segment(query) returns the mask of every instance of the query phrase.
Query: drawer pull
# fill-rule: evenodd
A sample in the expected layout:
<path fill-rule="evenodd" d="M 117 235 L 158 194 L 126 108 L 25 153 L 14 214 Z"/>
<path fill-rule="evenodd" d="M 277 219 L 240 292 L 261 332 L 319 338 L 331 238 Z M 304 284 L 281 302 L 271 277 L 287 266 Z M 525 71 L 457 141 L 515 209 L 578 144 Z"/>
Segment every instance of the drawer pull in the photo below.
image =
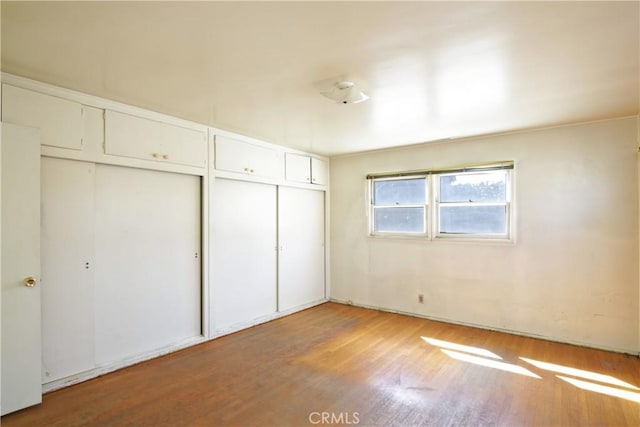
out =
<path fill-rule="evenodd" d="M 169 159 L 169 155 L 166 154 L 161 157 L 166 160 L 167 159 Z"/>

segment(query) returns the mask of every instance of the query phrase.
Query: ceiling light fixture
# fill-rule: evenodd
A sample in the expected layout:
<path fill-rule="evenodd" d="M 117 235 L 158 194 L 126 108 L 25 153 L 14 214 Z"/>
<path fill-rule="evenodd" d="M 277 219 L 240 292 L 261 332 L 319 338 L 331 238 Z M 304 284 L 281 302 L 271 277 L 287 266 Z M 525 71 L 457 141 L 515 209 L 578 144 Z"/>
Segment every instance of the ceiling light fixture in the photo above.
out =
<path fill-rule="evenodd" d="M 334 84 L 329 90 L 321 93 L 324 96 L 336 102 L 336 103 L 345 104 L 358 103 L 367 100 L 369 97 L 357 87 L 355 83 L 348 81 L 343 81 Z"/>

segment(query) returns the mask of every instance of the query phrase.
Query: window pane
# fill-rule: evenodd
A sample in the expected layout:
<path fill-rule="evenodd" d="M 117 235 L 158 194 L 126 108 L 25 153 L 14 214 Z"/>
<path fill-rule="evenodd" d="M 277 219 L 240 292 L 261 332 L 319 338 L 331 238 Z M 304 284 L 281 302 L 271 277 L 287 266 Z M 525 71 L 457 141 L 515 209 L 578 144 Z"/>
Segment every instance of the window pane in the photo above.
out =
<path fill-rule="evenodd" d="M 440 202 L 502 202 L 506 201 L 506 171 L 492 171 L 490 172 L 466 173 L 451 175 L 440 176 Z"/>
<path fill-rule="evenodd" d="M 507 230 L 507 221 L 506 206 L 441 206 L 440 211 L 440 232 L 445 233 L 469 233 L 473 234 L 490 233 L 506 234 Z"/>
<path fill-rule="evenodd" d="M 379 181 L 374 181 L 374 205 L 380 205 L 417 204 L 426 204 L 426 178 L 420 178 L 418 179 L 406 179 Z"/>
<path fill-rule="evenodd" d="M 397 208 L 374 208 L 374 231 L 379 232 L 408 232 L 425 233 L 425 211 L 424 207 L 409 207 L 407 208 L 399 207 Z"/>

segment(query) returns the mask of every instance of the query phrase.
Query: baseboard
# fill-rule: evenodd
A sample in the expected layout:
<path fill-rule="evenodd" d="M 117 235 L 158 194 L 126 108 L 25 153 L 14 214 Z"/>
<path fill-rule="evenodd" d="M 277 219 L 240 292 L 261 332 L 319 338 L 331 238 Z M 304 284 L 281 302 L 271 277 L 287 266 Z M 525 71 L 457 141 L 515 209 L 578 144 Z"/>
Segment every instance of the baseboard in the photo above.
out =
<path fill-rule="evenodd" d="M 335 303 L 386 312 L 398 314 L 446 323 L 505 333 L 520 336 L 554 342 L 573 345 L 588 348 L 608 351 L 640 357 L 640 351 L 604 346 L 572 340 L 562 340 L 557 338 L 520 331 L 483 325 L 426 315 L 422 314 L 363 304 L 331 298 L 330 301 Z"/>
<path fill-rule="evenodd" d="M 321 299 L 287 310 L 279 312 L 250 321 L 234 325 L 233 327 L 218 331 L 208 338 L 204 337 L 194 337 L 173 345 L 169 346 L 147 353 L 112 363 L 43 384 L 42 389 L 43 394 L 86 381 L 148 360 L 162 356 L 230 334 L 292 314 L 328 302 L 328 299 Z"/>
<path fill-rule="evenodd" d="M 321 299 L 286 310 L 267 315 L 247 322 L 238 323 L 230 327 L 213 331 L 213 334 L 210 339 L 215 339 L 227 335 L 265 323 L 278 319 L 309 308 L 329 302 L 329 299 Z"/>
<path fill-rule="evenodd" d="M 43 384 L 42 389 L 43 394 L 86 381 L 130 366 L 171 353 L 208 341 L 206 338 L 201 336 L 188 339 L 179 343 L 119 361 L 100 366 L 89 370 Z"/>

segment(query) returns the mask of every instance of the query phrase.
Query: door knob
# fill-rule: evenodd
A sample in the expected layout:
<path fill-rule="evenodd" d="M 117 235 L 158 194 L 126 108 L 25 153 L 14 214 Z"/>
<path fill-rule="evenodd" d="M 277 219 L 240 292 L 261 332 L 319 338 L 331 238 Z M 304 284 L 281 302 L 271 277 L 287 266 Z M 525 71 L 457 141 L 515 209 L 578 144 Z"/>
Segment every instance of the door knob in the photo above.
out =
<path fill-rule="evenodd" d="M 30 276 L 23 279 L 23 284 L 28 287 L 34 287 L 36 284 L 36 280 L 34 277 Z"/>

